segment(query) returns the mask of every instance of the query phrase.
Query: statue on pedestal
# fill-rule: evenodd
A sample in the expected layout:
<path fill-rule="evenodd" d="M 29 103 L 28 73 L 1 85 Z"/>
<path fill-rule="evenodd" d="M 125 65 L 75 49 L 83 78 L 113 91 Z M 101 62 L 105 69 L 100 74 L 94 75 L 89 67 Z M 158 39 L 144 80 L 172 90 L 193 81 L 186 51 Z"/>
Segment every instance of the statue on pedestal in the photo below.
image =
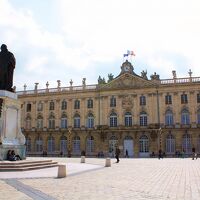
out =
<path fill-rule="evenodd" d="M 14 55 L 10 52 L 8 50 L 6 45 L 4 44 L 1 45 L 0 60 L 0 90 L 5 90 L 13 92 L 12 85 L 13 87 L 13 74 L 16 62 Z"/>

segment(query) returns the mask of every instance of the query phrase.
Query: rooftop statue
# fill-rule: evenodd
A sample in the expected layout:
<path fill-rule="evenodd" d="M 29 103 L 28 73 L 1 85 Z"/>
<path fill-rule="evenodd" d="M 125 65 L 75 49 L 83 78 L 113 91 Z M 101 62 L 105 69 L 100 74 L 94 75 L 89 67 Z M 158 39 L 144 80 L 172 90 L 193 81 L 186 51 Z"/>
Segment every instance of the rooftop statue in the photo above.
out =
<path fill-rule="evenodd" d="M 16 62 L 14 55 L 10 52 L 8 50 L 6 45 L 4 44 L 1 45 L 0 60 L 0 90 L 7 90 L 13 92 L 12 85 L 13 87 L 13 74 Z"/>

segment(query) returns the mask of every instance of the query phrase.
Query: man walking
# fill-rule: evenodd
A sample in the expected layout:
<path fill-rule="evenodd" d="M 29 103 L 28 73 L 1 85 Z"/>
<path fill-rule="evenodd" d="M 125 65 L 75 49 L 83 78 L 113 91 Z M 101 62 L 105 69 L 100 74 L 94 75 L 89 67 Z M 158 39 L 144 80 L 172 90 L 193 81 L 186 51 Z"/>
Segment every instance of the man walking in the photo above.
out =
<path fill-rule="evenodd" d="M 117 147 L 116 146 L 115 157 L 117 160 L 116 164 L 117 163 L 119 163 L 120 159 L 119 161 L 120 149 Z"/>

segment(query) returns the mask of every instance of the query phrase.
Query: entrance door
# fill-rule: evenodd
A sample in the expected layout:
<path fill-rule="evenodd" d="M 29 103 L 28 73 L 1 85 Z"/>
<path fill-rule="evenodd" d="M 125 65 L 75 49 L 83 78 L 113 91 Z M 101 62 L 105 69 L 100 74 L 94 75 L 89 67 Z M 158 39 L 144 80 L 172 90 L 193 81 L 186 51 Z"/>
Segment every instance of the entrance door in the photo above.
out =
<path fill-rule="evenodd" d="M 117 146 L 118 142 L 118 140 L 111 139 L 113 140 L 109 140 L 109 155 L 110 157 L 114 157 L 115 155 L 115 150 Z"/>
<path fill-rule="evenodd" d="M 124 142 L 124 156 L 126 156 L 126 149 L 128 153 L 129 158 L 130 157 L 133 157 L 134 155 L 134 153 L 133 148 L 134 150 L 133 146 L 134 148 L 133 140 L 131 139 L 125 139 Z"/>

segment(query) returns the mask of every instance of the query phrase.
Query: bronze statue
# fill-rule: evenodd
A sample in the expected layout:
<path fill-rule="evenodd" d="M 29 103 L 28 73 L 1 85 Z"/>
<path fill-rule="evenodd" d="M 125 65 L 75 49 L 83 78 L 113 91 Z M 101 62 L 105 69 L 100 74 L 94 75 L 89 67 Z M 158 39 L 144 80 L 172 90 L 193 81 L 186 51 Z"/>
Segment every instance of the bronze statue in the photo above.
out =
<path fill-rule="evenodd" d="M 13 87 L 13 74 L 16 62 L 14 55 L 10 52 L 8 50 L 6 45 L 4 44 L 1 45 L 0 60 L 0 90 L 7 90 L 13 92 L 12 85 Z"/>

